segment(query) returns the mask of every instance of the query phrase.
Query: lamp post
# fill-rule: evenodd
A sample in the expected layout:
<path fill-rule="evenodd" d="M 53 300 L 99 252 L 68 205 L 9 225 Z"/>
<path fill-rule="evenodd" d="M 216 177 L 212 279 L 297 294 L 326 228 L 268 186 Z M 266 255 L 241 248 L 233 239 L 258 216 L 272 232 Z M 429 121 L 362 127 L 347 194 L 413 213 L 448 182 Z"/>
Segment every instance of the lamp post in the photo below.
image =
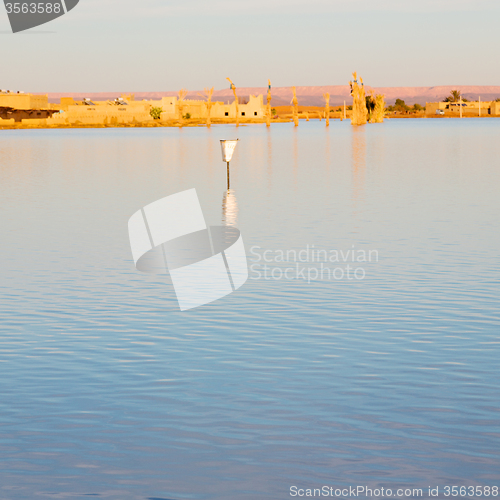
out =
<path fill-rule="evenodd" d="M 234 140 L 220 140 L 222 153 L 222 159 L 227 165 L 227 189 L 230 190 L 230 171 L 229 166 L 236 146 L 239 139 Z"/>

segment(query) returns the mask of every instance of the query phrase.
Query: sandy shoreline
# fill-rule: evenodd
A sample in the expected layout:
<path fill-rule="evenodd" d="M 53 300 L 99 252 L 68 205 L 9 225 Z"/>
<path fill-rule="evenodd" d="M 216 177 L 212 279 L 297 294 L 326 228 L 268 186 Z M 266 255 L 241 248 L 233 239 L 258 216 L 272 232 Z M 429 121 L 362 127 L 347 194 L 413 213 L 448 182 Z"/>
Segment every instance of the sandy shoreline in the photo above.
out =
<path fill-rule="evenodd" d="M 152 122 L 121 123 L 101 125 L 93 124 L 86 124 L 82 123 L 49 125 L 37 124 L 32 125 L 24 123 L 6 124 L 4 125 L 0 123 L 0 130 L 37 129 L 72 129 L 117 128 L 147 128 L 168 127 L 172 128 L 195 127 L 207 127 L 206 120 L 197 119 L 181 120 L 160 120 Z M 435 115 L 427 116 L 423 113 L 417 114 L 387 114 L 384 119 L 418 119 L 422 118 L 439 119 L 460 119 L 459 116 L 446 116 Z M 319 118 L 318 111 L 314 110 L 307 113 L 302 112 L 299 116 L 299 121 L 323 121 L 324 117 Z M 288 123 L 293 122 L 291 113 L 284 115 L 279 115 L 271 121 L 271 125 L 277 123 Z M 261 125 L 265 124 L 265 120 L 240 120 L 239 126 L 257 125 Z M 212 120 L 210 125 L 227 125 L 236 124 L 235 120 Z M 343 119 L 338 112 L 330 114 L 330 121 L 342 121 Z M 495 116 L 487 115 L 479 116 L 463 116 L 463 118 L 495 118 Z M 350 112 L 345 120 L 350 121 Z"/>

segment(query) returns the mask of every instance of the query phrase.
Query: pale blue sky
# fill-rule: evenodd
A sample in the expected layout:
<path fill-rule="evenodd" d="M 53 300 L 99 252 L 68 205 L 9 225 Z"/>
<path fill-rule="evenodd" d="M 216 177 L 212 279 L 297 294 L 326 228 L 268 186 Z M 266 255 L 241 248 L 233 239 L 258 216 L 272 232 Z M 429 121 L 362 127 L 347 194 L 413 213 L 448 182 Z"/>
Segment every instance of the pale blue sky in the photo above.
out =
<path fill-rule="evenodd" d="M 28 32 L 12 35 L 4 7 L 0 6 L 0 37 L 2 64 L 0 88 L 40 92 L 155 91 L 176 90 L 182 87 L 194 90 L 213 85 L 217 89 L 227 87 L 226 76 L 230 76 L 238 87 L 265 86 L 270 77 L 274 86 L 347 84 L 353 70 L 357 70 L 371 86 L 500 85 L 500 65 L 497 60 L 500 43 L 500 2 L 491 0 L 425 0 L 406 2 L 402 0 L 255 0 L 251 2 L 220 0 L 211 1 L 185 0 L 177 3 L 161 0 L 80 0 L 80 4 L 66 16 Z"/>

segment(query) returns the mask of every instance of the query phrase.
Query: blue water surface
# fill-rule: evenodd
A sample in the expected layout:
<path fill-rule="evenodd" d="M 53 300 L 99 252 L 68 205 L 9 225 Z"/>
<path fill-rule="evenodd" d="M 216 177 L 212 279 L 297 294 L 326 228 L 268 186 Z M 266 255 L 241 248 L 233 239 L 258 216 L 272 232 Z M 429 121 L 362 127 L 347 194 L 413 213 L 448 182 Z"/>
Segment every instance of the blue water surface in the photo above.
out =
<path fill-rule="evenodd" d="M 3 130 L 0 135 L 0 498 L 4 500 L 97 498 L 127 500 L 242 500 L 290 498 L 290 487 L 313 488 L 358 485 L 387 488 L 462 485 L 500 485 L 499 308 L 500 119 L 405 119 L 354 128 L 347 122 L 301 122 L 297 130 L 290 124 L 191 128 L 43 130 Z M 240 290 L 214 303 L 180 313 L 169 276 L 143 274 L 134 269 L 127 233 L 128 218 L 138 209 L 162 197 L 195 187 L 208 224 L 235 224 L 241 230 L 249 258 L 250 278 Z M 372 251 L 372 262 L 315 262 L 313 250 L 352 252 Z M 231 166 L 231 192 L 226 192 L 226 166 L 221 160 L 219 139 L 240 138 Z M 365 279 L 313 277 L 322 264 L 336 270 L 351 265 Z M 311 278 L 281 276 L 288 267 L 310 269 Z M 280 262 L 279 252 L 302 253 L 300 262 Z M 274 275 L 264 278 L 264 263 Z"/>

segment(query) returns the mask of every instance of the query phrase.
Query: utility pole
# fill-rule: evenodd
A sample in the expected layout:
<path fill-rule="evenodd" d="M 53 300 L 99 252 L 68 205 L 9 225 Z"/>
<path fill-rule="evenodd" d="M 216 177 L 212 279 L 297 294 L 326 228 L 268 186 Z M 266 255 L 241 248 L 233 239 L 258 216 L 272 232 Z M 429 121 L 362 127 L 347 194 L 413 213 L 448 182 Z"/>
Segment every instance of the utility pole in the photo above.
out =
<path fill-rule="evenodd" d="M 271 82 L 272 81 L 268 80 L 267 103 L 266 114 L 266 126 L 270 128 L 271 120 Z"/>

